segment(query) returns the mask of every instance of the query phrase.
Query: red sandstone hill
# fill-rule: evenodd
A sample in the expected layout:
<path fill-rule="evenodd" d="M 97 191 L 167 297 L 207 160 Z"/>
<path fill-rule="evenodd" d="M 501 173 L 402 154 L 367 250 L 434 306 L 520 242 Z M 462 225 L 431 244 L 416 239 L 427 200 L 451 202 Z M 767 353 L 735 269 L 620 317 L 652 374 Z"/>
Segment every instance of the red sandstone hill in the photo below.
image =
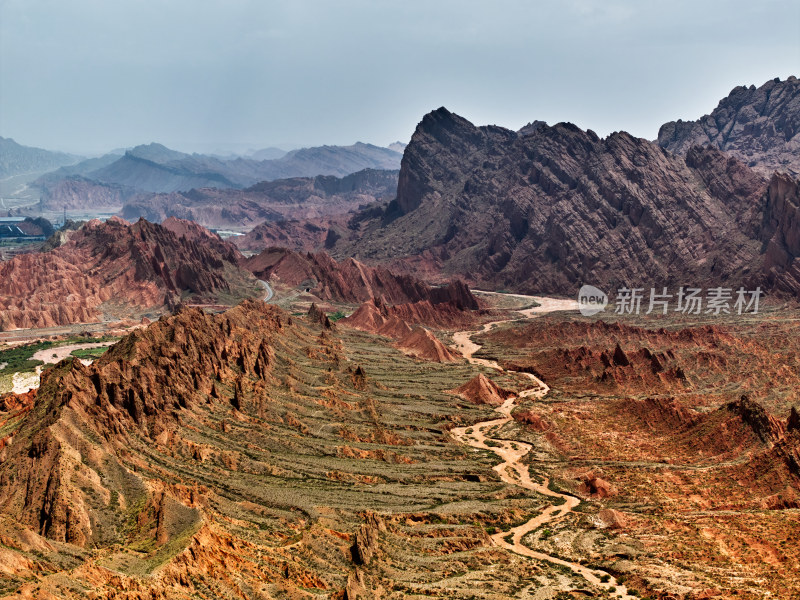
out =
<path fill-rule="evenodd" d="M 474 310 L 479 308 L 479 303 L 463 282 L 457 280 L 444 287 L 433 287 L 409 275 L 397 275 L 382 267 L 372 267 L 353 259 L 337 262 L 324 252 L 314 253 L 302 253 L 280 248 L 270 248 L 242 263 L 260 279 L 271 280 L 293 287 L 304 287 L 320 299 L 344 302 L 364 302 L 374 298 L 382 298 L 389 304 L 428 302 L 434 305 L 450 303 L 460 310 Z"/>
<path fill-rule="evenodd" d="M 452 302 L 433 304 L 428 300 L 389 306 L 381 299 L 373 298 L 360 306 L 353 314 L 339 322 L 346 326 L 396 339 L 395 345 L 409 355 L 426 360 L 437 362 L 451 362 L 459 359 L 458 355 L 452 351 L 435 337 L 423 324 L 437 328 L 471 325 L 475 318 L 473 313 L 461 309 Z"/>
<path fill-rule="evenodd" d="M 389 305 L 381 299 L 374 298 L 365 302 L 352 314 L 339 322 L 350 327 L 399 339 L 411 331 L 412 325 L 423 324 L 430 327 L 438 328 L 469 327 L 475 320 L 475 314 L 461 309 L 452 302 L 433 304 L 429 301 Z"/>
<path fill-rule="evenodd" d="M 499 406 L 508 398 L 514 395 L 511 391 L 502 388 L 493 381 L 481 373 L 476 376 L 452 392 L 463 397 L 476 404 L 488 404 L 494 406 Z"/>
<path fill-rule="evenodd" d="M 240 256 L 236 248 L 194 224 L 173 220 L 162 226 L 142 220 L 132 225 L 117 218 L 104 223 L 93 220 L 71 236 L 65 244 L 49 252 L 25 254 L 0 265 L 0 330 L 20 328 L 36 328 L 84 322 L 97 322 L 116 315 L 171 307 L 182 301 L 201 303 L 231 303 L 258 292 L 253 276 L 237 266 Z"/>
<path fill-rule="evenodd" d="M 449 349 L 440 341 L 435 336 L 431 331 L 423 327 L 416 327 L 400 339 L 395 345 L 406 354 L 424 360 L 435 362 L 456 362 L 460 357 Z"/>

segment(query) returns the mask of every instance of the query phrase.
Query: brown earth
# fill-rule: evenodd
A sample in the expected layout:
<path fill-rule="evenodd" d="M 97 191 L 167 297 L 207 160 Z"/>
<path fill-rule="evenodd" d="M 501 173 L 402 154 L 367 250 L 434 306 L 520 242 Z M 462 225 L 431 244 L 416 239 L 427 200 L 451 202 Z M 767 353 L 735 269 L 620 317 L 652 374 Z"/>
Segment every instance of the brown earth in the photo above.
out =
<path fill-rule="evenodd" d="M 502 430 L 502 439 L 521 439 L 535 444 L 528 463 L 539 473 L 555 475 L 560 489 L 583 496 L 593 516 L 552 527 L 554 542 L 533 535 L 528 541 L 533 548 L 572 560 L 582 557 L 593 527 L 607 531 L 612 538 L 605 555 L 618 553 L 609 571 L 625 577 L 625 585 L 651 597 L 698 598 L 707 590 L 717 590 L 709 597 L 730 598 L 794 597 L 798 589 L 798 562 L 789 549 L 797 541 L 796 512 L 800 502 L 800 437 L 798 427 L 796 367 L 800 362 L 795 310 L 740 320 L 731 318 L 714 325 L 659 319 L 627 319 L 620 322 L 547 316 L 523 325 L 501 326 L 475 339 L 484 345 L 477 356 L 498 357 L 503 368 L 528 371 L 545 380 L 552 389 L 546 399 L 523 401 L 514 414 L 515 428 Z"/>
<path fill-rule="evenodd" d="M 477 520 L 510 521 L 541 506 L 536 496 L 518 496 L 491 475 L 491 462 L 450 442 L 447 432 L 452 425 L 478 420 L 486 409 L 457 402 L 446 391 L 471 370 L 465 363 L 419 363 L 359 332 L 324 328 L 314 314 L 300 319 L 259 301 L 250 301 L 216 316 L 188 307 L 124 338 L 90 366 L 69 359 L 43 372 L 42 386 L 27 398 L 6 402 L 0 421 L 6 445 L 0 451 L 0 590 L 23 597 L 143 599 L 257 597 L 310 598 L 309 594 L 342 599 L 357 592 L 398 600 L 425 590 L 425 596 L 453 599 L 474 596 L 474 579 L 450 582 L 452 574 L 463 568 L 481 580 L 503 563 L 503 580 L 479 593 L 480 598 L 500 600 L 539 568 L 494 546 Z M 471 493 L 477 497 L 460 512 L 430 513 L 430 505 L 457 505 Z M 541 571 L 554 586 L 561 580 Z"/>

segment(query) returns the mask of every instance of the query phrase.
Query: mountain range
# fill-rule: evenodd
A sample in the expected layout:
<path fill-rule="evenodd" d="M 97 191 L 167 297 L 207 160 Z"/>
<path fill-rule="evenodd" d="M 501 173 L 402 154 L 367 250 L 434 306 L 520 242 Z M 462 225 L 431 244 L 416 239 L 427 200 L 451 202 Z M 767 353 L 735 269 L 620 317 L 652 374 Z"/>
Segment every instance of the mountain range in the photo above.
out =
<path fill-rule="evenodd" d="M 0 178 L 33 173 L 39 173 L 55 169 L 67 165 L 71 165 L 80 161 L 81 157 L 65 153 L 46 150 L 39 148 L 20 145 L 12 139 L 0 137 Z"/>
<path fill-rule="evenodd" d="M 397 170 L 402 154 L 391 149 L 360 143 L 349 146 L 327 146 L 300 149 L 289 152 L 279 158 L 260 160 L 238 157 L 229 159 L 206 155 L 181 153 L 155 143 L 136 147 L 119 156 L 115 154 L 89 160 L 42 176 L 32 184 L 42 192 L 42 208 L 58 210 L 65 206 L 74 207 L 81 197 L 91 197 L 94 204 L 85 203 L 79 208 L 90 208 L 98 203 L 102 206 L 118 206 L 136 195 L 146 193 L 169 193 L 197 188 L 241 189 L 260 182 L 293 177 L 313 177 L 321 175 L 341 177 L 366 169 Z M 73 193 L 77 186 L 79 194 Z"/>
<path fill-rule="evenodd" d="M 126 201 L 121 212 L 123 219 L 134 220 L 142 217 L 150 221 L 161 222 L 171 216 L 191 220 L 210 228 L 241 228 L 252 227 L 265 221 L 278 221 L 290 218 L 310 218 L 329 217 L 355 211 L 364 205 L 393 198 L 396 194 L 398 171 L 367 169 L 341 177 L 326 175 L 264 181 L 242 190 L 231 189 L 205 188 L 161 194 L 140 194 Z"/>

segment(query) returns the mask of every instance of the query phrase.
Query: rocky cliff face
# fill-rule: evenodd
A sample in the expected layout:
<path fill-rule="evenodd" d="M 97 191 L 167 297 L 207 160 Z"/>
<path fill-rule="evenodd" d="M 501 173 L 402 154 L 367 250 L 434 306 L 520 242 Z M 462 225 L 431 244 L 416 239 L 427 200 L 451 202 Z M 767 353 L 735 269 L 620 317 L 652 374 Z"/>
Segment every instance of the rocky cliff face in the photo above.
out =
<path fill-rule="evenodd" d="M 382 298 L 390 304 L 410 303 L 428 300 L 431 304 L 451 303 L 462 310 L 479 308 L 477 300 L 463 282 L 457 280 L 441 288 L 433 287 L 409 275 L 396 275 L 386 268 L 369 266 L 353 259 L 337 262 L 325 253 L 300 253 L 281 248 L 271 248 L 245 261 L 243 265 L 261 279 L 272 279 L 279 283 L 293 287 L 304 287 L 321 299 L 342 302 L 364 302 L 374 298 Z"/>
<path fill-rule="evenodd" d="M 789 176 L 776 173 L 771 179 L 766 195 L 766 201 L 760 238 L 765 244 L 763 269 L 766 275 L 768 285 L 795 294 L 800 288 L 800 184 Z"/>
<path fill-rule="evenodd" d="M 231 245 L 210 234 L 201 234 L 199 226 L 173 221 L 164 226 L 142 221 L 132 225 L 119 219 L 104 223 L 93 221 L 71 236 L 67 243 L 50 252 L 25 254 L 0 265 L 0 330 L 50 326 L 103 320 L 105 313 L 137 311 L 175 306 L 184 300 L 200 303 L 216 303 L 236 300 L 256 293 L 256 282 L 251 275 L 237 266 L 239 252 Z"/>
<path fill-rule="evenodd" d="M 800 81 L 793 75 L 786 80 L 774 79 L 757 88 L 753 84 L 749 87 L 738 86 L 709 114 L 695 121 L 675 121 L 664 124 L 659 130 L 657 143 L 671 152 L 685 155 L 693 145 L 708 145 L 729 152 L 750 166 L 768 176 L 776 170 L 790 173 L 796 177 L 800 174 Z"/>
<path fill-rule="evenodd" d="M 404 154 L 396 200 L 381 217 L 372 220 L 356 238 L 339 240 L 333 253 L 360 256 L 373 261 L 399 260 L 419 265 L 431 264 L 449 274 L 459 274 L 471 281 L 500 288 L 572 295 L 585 282 L 614 290 L 625 285 L 700 285 L 721 282 L 732 285 L 748 279 L 759 267 L 761 243 L 756 239 L 760 224 L 760 209 L 767 181 L 739 161 L 714 148 L 694 148 L 684 158 L 670 154 L 651 142 L 618 132 L 602 140 L 592 132 L 564 123 L 549 127 L 541 123 L 516 132 L 497 127 L 478 127 L 442 108 L 423 118 Z"/>

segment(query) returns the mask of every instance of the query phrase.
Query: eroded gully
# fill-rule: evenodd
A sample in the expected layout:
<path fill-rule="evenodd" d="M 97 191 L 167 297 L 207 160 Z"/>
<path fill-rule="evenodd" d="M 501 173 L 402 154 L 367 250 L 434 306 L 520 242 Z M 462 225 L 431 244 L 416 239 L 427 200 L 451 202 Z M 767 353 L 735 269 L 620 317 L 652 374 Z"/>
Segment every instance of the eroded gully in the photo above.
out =
<path fill-rule="evenodd" d="M 466 427 L 455 428 L 451 431 L 457 439 L 475 448 L 490 450 L 499 456 L 503 461 L 493 468 L 504 482 L 531 490 L 548 497 L 561 500 L 559 504 L 550 504 L 536 516 L 523 524 L 491 536 L 494 544 L 520 555 L 566 567 L 590 583 L 610 592 L 612 597 L 628 600 L 636 600 L 628 592 L 626 587 L 620 584 L 608 573 L 531 549 L 523 544 L 522 540 L 525 535 L 541 526 L 562 518 L 574 509 L 580 502 L 579 498 L 550 490 L 548 478 L 540 483 L 531 479 L 529 469 L 521 460 L 532 448 L 531 444 L 491 437 L 491 430 L 502 426 L 512 420 L 511 413 L 517 399 L 527 397 L 543 398 L 549 391 L 548 385 L 532 374 L 514 371 L 506 371 L 520 374 L 531 380 L 532 387 L 522 391 L 515 397 L 511 397 L 495 410 L 502 416 Z M 471 364 L 481 365 L 501 372 L 505 371 L 497 362 L 473 357 L 481 346 L 472 341 L 472 336 L 487 332 L 501 324 L 510 322 L 516 319 L 507 319 L 484 324 L 481 330 L 457 332 L 453 337 L 456 347 Z M 540 304 L 534 308 L 518 311 L 525 318 L 532 318 L 537 314 L 560 310 L 576 309 L 576 303 L 571 301 L 545 298 L 532 298 Z M 492 440 L 492 446 L 487 445 L 487 440 Z"/>

